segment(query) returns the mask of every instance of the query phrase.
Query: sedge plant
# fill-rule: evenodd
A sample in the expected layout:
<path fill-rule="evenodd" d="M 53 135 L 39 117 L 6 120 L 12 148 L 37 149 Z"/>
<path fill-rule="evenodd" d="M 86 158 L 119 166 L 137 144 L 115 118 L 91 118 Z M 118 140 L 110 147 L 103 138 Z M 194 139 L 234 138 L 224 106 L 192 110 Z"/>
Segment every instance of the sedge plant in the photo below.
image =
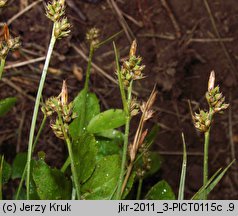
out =
<path fill-rule="evenodd" d="M 137 44 L 135 40 L 134 40 L 131 46 L 128 59 L 124 61 L 121 67 L 120 68 L 119 62 L 119 57 L 118 59 L 119 54 L 114 43 L 114 48 L 116 59 L 117 70 L 116 72 L 118 77 L 118 81 L 121 94 L 122 102 L 126 120 L 125 125 L 124 145 L 123 146 L 122 158 L 121 169 L 118 183 L 118 187 L 116 195 L 116 199 L 121 199 L 122 194 L 123 190 L 123 181 L 125 173 L 125 169 L 127 160 L 127 155 L 128 145 L 130 122 L 131 118 L 133 115 L 133 111 L 136 111 L 133 109 L 132 96 L 133 82 L 136 80 L 141 79 L 143 78 L 143 74 L 142 72 L 145 67 L 146 66 L 141 64 L 142 58 L 138 56 L 136 56 Z"/>
<path fill-rule="evenodd" d="M 99 39 L 99 30 L 95 28 L 90 29 L 86 36 L 89 46 L 89 55 L 84 86 L 72 101 L 68 101 L 68 93 L 66 81 L 64 81 L 59 95 L 50 97 L 41 104 L 42 92 L 54 46 L 57 40 L 67 36 L 70 30 L 70 25 L 65 17 L 65 0 L 54 0 L 46 5 L 47 17 L 53 21 L 53 29 L 45 63 L 42 73 L 35 104 L 29 139 L 28 149 L 21 175 L 13 172 L 12 178 L 17 177 L 21 178 L 15 199 L 20 199 L 24 194 L 23 184 L 26 175 L 26 199 L 33 199 L 151 199 L 175 199 L 175 195 L 172 189 L 165 180 L 160 180 L 146 192 L 144 185 L 144 179 L 150 177 L 158 171 L 162 160 L 157 152 L 150 151 L 150 147 L 156 138 L 159 128 L 156 124 L 151 130 L 145 129 L 146 123 L 154 114 L 153 105 L 157 97 L 157 93 L 154 87 L 147 101 L 141 103 L 133 95 L 134 83 L 138 80 L 144 78 L 143 71 L 145 67 L 142 63 L 142 58 L 137 55 L 137 44 L 134 40 L 130 48 L 128 58 L 120 59 L 119 52 L 113 42 L 116 64 L 116 72 L 122 103 L 122 108 L 112 108 L 101 112 L 99 100 L 96 95 L 90 91 L 89 84 L 93 58 L 96 49 L 113 39 L 118 33 L 102 42 Z M 200 113 L 194 113 L 193 118 L 195 127 L 203 133 L 205 138 L 204 145 L 204 183 L 200 190 L 191 199 L 206 199 L 208 194 L 220 180 L 231 164 L 227 166 L 224 170 L 220 169 L 210 178 L 208 178 L 208 148 L 211 125 L 215 114 L 224 111 L 229 105 L 224 103 L 225 98 L 220 92 L 219 87 L 214 87 L 215 75 L 212 71 L 206 95 L 209 106 L 209 112 L 201 110 Z M 68 152 L 68 157 L 61 169 L 52 168 L 46 164 L 44 153 L 38 153 L 38 159 L 32 158 L 32 153 L 48 117 L 50 121 L 50 126 L 56 137 L 65 142 Z M 185 141 L 182 133 L 184 152 L 178 199 L 184 199 L 184 192 L 187 161 Z M 10 165 L 5 162 L 4 157 L 1 157 L 0 170 L 0 198 L 2 198 L 2 186 L 10 179 L 9 169 Z M 44 117 L 40 127 L 35 137 L 35 127 L 40 104 Z M 136 131 L 133 137 L 130 128 L 132 118 L 136 115 L 141 115 Z M 23 158 L 18 154 L 12 165 L 18 167 Z"/>
<path fill-rule="evenodd" d="M 46 58 L 41 77 L 36 98 L 31 125 L 28 146 L 27 169 L 26 183 L 27 193 L 27 199 L 30 199 L 30 181 L 31 163 L 33 144 L 35 131 L 36 121 L 37 119 L 40 102 L 45 81 L 50 61 L 52 54 L 56 41 L 60 39 L 69 35 L 70 31 L 70 25 L 67 18 L 65 16 L 65 1 L 63 0 L 53 0 L 52 2 L 47 4 L 46 7 L 46 14 L 47 16 L 53 23 L 52 33 L 50 41 Z"/>
<path fill-rule="evenodd" d="M 204 150 L 203 171 L 203 185 L 207 185 L 208 181 L 209 174 L 208 163 L 209 148 L 210 136 L 211 127 L 215 113 L 221 113 L 228 108 L 229 104 L 225 103 L 225 98 L 221 92 L 219 86 L 215 86 L 215 73 L 216 72 L 212 71 L 209 78 L 208 85 L 208 89 L 206 93 L 206 99 L 208 103 L 209 107 L 209 111 L 200 110 L 200 112 L 193 115 L 194 127 L 204 134 Z M 207 199 L 207 195 L 205 192 L 204 195 L 203 199 Z"/>

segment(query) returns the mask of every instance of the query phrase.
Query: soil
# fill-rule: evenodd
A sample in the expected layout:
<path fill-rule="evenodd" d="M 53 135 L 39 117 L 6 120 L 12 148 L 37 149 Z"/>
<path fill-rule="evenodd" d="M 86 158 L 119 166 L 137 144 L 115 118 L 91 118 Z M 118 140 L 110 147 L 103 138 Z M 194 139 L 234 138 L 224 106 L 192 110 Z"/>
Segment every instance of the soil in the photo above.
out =
<path fill-rule="evenodd" d="M 211 141 L 209 149 L 209 165 L 210 177 L 218 169 L 225 166 L 233 159 L 232 152 L 232 146 L 236 147 L 238 140 L 238 117 L 237 113 L 238 101 L 237 81 L 238 55 L 238 4 L 236 0 L 224 1 L 220 0 L 212 1 L 192 0 L 166 1 L 171 11 L 166 10 L 162 0 L 117 0 L 117 5 L 131 31 L 130 38 L 124 32 L 117 37 L 116 42 L 122 57 L 126 57 L 133 37 L 137 38 L 138 46 L 138 52 L 143 58 L 143 62 L 146 66 L 145 72 L 146 78 L 136 83 L 135 91 L 138 92 L 138 100 L 146 100 L 155 84 L 158 91 L 158 97 L 154 109 L 158 112 L 148 126 L 150 127 L 157 122 L 161 125 L 154 147 L 165 158 L 158 177 L 167 180 L 177 194 L 179 183 L 182 159 L 182 144 L 181 133 L 184 132 L 188 154 L 188 169 L 186 183 L 186 198 L 188 199 L 202 186 L 203 144 L 203 135 L 195 130 L 192 121 L 188 104 L 189 99 L 194 111 L 208 108 L 204 95 L 207 89 L 207 82 L 211 70 L 215 70 L 216 80 L 230 105 L 230 109 L 225 111 L 223 115 L 217 115 L 211 130 Z M 78 47 L 88 56 L 88 46 L 85 40 L 85 35 L 88 29 L 95 26 L 101 30 L 101 38 L 107 38 L 123 29 L 119 16 L 110 5 L 110 1 L 78 1 L 68 0 L 67 14 L 73 27 L 70 36 L 56 44 L 55 52 L 52 59 L 43 94 L 45 98 L 59 94 L 63 79 L 67 79 L 69 90 L 70 99 L 76 96 L 78 92 L 83 86 L 84 74 L 87 64 L 83 58 L 73 49 L 72 44 Z M 0 151 L 5 157 L 8 162 L 12 161 L 17 152 L 26 151 L 34 103 L 32 99 L 36 96 L 37 88 L 40 78 L 43 61 L 6 70 L 4 74 L 4 79 L 0 84 L 0 98 L 15 96 L 19 99 L 13 110 L 5 117 L 0 119 Z M 39 3 L 21 16 L 13 20 L 9 26 L 12 35 L 21 37 L 22 47 L 8 56 L 7 65 L 11 65 L 23 61 L 44 56 L 48 46 L 52 23 L 46 18 L 43 4 Z M 121 106 L 119 89 L 114 83 L 103 76 L 97 70 L 93 70 L 90 82 L 91 91 L 95 92 L 100 99 L 102 109 Z M 36 150 L 45 152 L 47 163 L 53 166 L 61 166 L 65 159 L 67 153 L 64 143 L 56 139 L 47 123 Z M 209 199 L 238 199 L 238 176 L 235 163 L 211 194 Z M 94 62 L 109 75 L 115 79 L 115 67 L 112 43 L 108 43 L 96 51 Z M 5 23 L 13 16 L 24 8 L 24 2 L 29 5 L 35 1 L 9 0 L 8 6 L 1 11 L 0 20 Z M 209 14 L 204 2 L 208 2 L 211 10 Z M 212 23 L 213 16 L 216 29 Z M 171 16 L 175 17 L 173 22 Z M 237 152 L 235 148 L 235 157 Z"/>

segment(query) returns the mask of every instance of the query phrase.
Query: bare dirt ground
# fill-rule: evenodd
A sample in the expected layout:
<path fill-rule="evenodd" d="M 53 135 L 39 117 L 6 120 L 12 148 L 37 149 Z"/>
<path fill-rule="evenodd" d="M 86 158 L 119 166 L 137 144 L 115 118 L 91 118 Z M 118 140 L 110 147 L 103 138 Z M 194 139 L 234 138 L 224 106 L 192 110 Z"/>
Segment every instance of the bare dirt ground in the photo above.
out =
<path fill-rule="evenodd" d="M 159 174 L 155 178 L 162 178 L 168 181 L 177 194 L 182 158 L 182 147 L 181 132 L 184 132 L 188 151 L 188 171 L 186 185 L 186 198 L 190 198 L 199 188 L 202 184 L 203 144 L 203 136 L 194 129 L 187 101 L 190 100 L 194 111 L 207 106 L 204 96 L 207 89 L 207 82 L 211 69 L 216 71 L 216 80 L 230 105 L 230 110 L 226 110 L 223 115 L 217 115 L 212 129 L 209 159 L 210 176 L 220 167 L 224 167 L 237 155 L 236 146 L 238 142 L 238 117 L 237 113 L 238 101 L 237 83 L 238 79 L 238 4 L 236 0 L 181 0 L 177 1 L 149 0 L 102 0 L 95 4 L 80 0 L 68 0 L 67 14 L 73 26 L 70 37 L 61 41 L 56 46 L 43 94 L 45 98 L 59 94 L 63 78 L 67 79 L 71 100 L 82 89 L 85 69 L 87 63 L 83 57 L 88 55 L 88 49 L 85 39 L 85 32 L 92 27 L 96 27 L 101 30 L 102 38 L 106 38 L 122 30 L 125 32 L 117 38 L 116 43 L 120 50 L 122 58 L 126 56 L 132 39 L 136 38 L 138 43 L 138 52 L 144 59 L 146 78 L 137 83 L 135 90 L 139 93 L 138 100 L 145 100 L 156 83 L 159 94 L 155 108 L 157 112 L 151 123 L 159 122 L 161 128 L 154 146 L 165 159 Z M 46 18 L 42 2 L 37 3 L 31 8 L 18 17 L 13 17 L 37 0 L 9 0 L 8 6 L 1 11 L 0 18 L 1 22 L 7 22 L 12 34 L 21 37 L 22 45 L 20 49 L 11 54 L 8 58 L 7 64 L 10 68 L 5 71 L 3 80 L 0 84 L 0 97 L 14 96 L 18 98 L 17 104 L 7 117 L 0 119 L 0 152 L 4 154 L 7 161 L 11 162 L 17 152 L 26 150 L 33 107 L 45 54 L 48 45 L 52 23 Z M 105 71 L 110 77 L 115 78 L 115 70 L 113 49 L 110 43 L 96 51 L 94 62 L 100 68 L 94 69 L 91 79 L 91 90 L 95 92 L 100 99 L 102 109 L 110 107 L 117 107 L 121 105 L 119 91 L 117 85 L 101 74 L 100 70 Z M 36 151 L 45 151 L 48 164 L 59 167 L 64 162 L 66 150 L 64 144 L 54 137 L 48 123 L 41 137 Z M 238 199 L 238 176 L 236 163 L 231 169 L 212 193 L 209 199 Z M 16 63 L 30 60 L 35 59 L 40 61 L 16 68 Z M 81 54 L 75 51 L 75 46 L 81 50 Z"/>

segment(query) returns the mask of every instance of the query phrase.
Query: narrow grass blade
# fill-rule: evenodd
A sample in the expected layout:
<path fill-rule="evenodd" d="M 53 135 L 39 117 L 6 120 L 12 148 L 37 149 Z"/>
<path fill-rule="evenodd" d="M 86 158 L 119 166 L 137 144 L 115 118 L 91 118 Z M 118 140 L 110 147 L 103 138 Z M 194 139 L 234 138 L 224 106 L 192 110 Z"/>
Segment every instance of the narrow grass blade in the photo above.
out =
<path fill-rule="evenodd" d="M 202 186 L 198 192 L 190 199 L 195 200 L 197 200 L 202 198 L 204 194 L 205 192 L 205 194 L 209 194 L 219 182 L 225 174 L 230 167 L 235 161 L 234 159 L 223 171 L 221 167 L 209 180 L 206 185 Z"/>
<path fill-rule="evenodd" d="M 122 30 L 118 32 L 109 37 L 103 41 L 97 44 L 97 45 L 95 46 L 100 47 L 105 44 L 111 41 L 125 31 Z"/>
<path fill-rule="evenodd" d="M 180 180 L 179 192 L 178 196 L 178 200 L 183 200 L 184 198 L 184 193 L 185 181 L 186 175 L 187 161 L 187 157 L 186 146 L 183 132 L 182 134 L 183 148 L 183 157 L 182 168 Z"/>

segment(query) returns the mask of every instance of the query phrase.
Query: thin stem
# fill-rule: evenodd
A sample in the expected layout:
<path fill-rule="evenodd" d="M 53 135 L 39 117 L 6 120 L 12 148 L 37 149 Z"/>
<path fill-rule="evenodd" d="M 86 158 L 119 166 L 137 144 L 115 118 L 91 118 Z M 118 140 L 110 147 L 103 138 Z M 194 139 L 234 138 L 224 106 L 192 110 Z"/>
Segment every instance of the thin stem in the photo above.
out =
<path fill-rule="evenodd" d="M 38 89 L 37 95 L 35 103 L 33 115 L 32 119 L 30 132 L 29 139 L 28 147 L 27 166 L 27 176 L 26 180 L 27 196 L 27 200 L 29 200 L 30 196 L 30 171 L 33 145 L 33 141 L 36 123 L 39 107 L 45 80 L 47 73 L 48 68 L 52 54 L 53 50 L 56 40 L 55 35 L 54 37 L 55 24 L 54 24 L 52 32 L 52 34 L 48 50 L 41 78 L 40 83 Z"/>
<path fill-rule="evenodd" d="M 64 173 L 70 164 L 70 159 L 69 156 L 61 168 L 61 172 L 63 172 Z"/>
<path fill-rule="evenodd" d="M 78 200 L 80 199 L 80 186 L 78 177 L 76 169 L 73 155 L 72 146 L 71 142 L 68 136 L 65 137 L 65 138 L 69 154 L 71 165 L 71 169 L 73 176 L 74 183 L 75 187 Z"/>
<path fill-rule="evenodd" d="M 72 174 L 73 176 L 73 181 L 75 186 L 77 197 L 79 200 L 80 198 L 80 186 L 78 177 L 75 164 L 73 155 L 72 146 L 71 142 L 65 130 L 61 116 L 59 112 L 58 113 L 59 118 L 61 125 L 61 127 L 63 131 L 64 137 L 67 145 L 70 161 Z"/>
<path fill-rule="evenodd" d="M 87 93 L 88 91 L 89 85 L 89 81 L 90 75 L 92 64 L 92 60 L 94 52 L 94 47 L 92 43 L 91 42 L 90 47 L 89 57 L 86 73 L 86 79 L 85 81 L 84 88 L 86 91 Z"/>
<path fill-rule="evenodd" d="M 129 166 L 127 168 L 126 174 L 123 182 L 121 192 L 121 194 L 122 196 L 125 189 L 130 176 L 133 168 L 134 164 L 133 162 L 130 162 Z"/>
<path fill-rule="evenodd" d="M 85 119 L 86 107 L 87 97 L 89 86 L 89 81 L 91 69 L 92 64 L 92 60 L 94 51 L 94 47 L 91 43 L 90 48 L 89 58 L 88 62 L 86 74 L 86 78 L 84 86 L 83 98 L 82 107 L 80 115 L 80 122 L 79 127 L 80 125 L 79 132 L 81 133 L 83 132 L 85 125 Z"/>
<path fill-rule="evenodd" d="M 137 193 L 136 200 L 140 200 L 141 192 L 142 188 L 143 178 L 139 178 L 139 182 L 137 190 Z"/>
<path fill-rule="evenodd" d="M 42 121 L 39 129 L 33 144 L 33 150 L 32 150 L 33 152 L 38 141 L 42 131 L 45 125 L 47 117 L 45 114 L 44 117 Z M 23 184 L 23 183 L 25 179 L 27 168 L 27 164 L 26 164 L 21 178 L 17 191 L 15 199 L 18 200 Z"/>
<path fill-rule="evenodd" d="M 0 80 L 1 80 L 4 68 L 5 64 L 5 58 L 3 58 L 1 59 L 0 70 Z"/>
<path fill-rule="evenodd" d="M 70 161 L 72 174 L 73 176 L 73 182 L 75 187 L 78 200 L 80 199 L 80 185 L 78 177 L 77 172 L 73 155 L 72 146 L 72 144 L 65 130 L 65 129 L 61 115 L 59 111 L 57 111 L 58 116 L 62 131 L 63 131 L 63 134 L 67 145 Z"/>
<path fill-rule="evenodd" d="M 208 163 L 209 147 L 210 136 L 210 132 L 211 126 L 204 134 L 204 154 L 203 171 L 203 185 L 206 185 L 208 181 Z M 213 114 L 213 110 L 211 106 L 209 110 L 210 116 L 209 114 L 209 119 L 212 123 Z M 205 201 L 207 198 L 207 194 L 204 193 L 204 197 L 203 197 Z"/>
<path fill-rule="evenodd" d="M 80 133 L 82 133 L 84 129 L 85 125 L 85 116 L 86 108 L 87 96 L 89 87 L 89 83 L 90 75 L 92 64 L 92 60 L 95 48 L 93 45 L 94 44 L 90 44 L 90 48 L 88 62 L 86 73 L 86 78 L 84 86 L 83 98 L 82 107 L 80 115 L 79 132 Z M 68 157 L 61 169 L 62 172 L 66 172 L 65 171 L 70 164 L 70 158 Z"/>
<path fill-rule="evenodd" d="M 117 192 L 116 199 L 119 200 L 121 199 L 121 194 L 122 196 L 121 190 L 122 192 L 123 179 L 125 171 L 125 167 L 127 159 L 128 140 L 129 136 L 130 120 L 130 112 L 129 112 L 131 101 L 132 87 L 133 81 L 131 81 L 128 88 L 127 105 L 127 110 L 125 110 L 126 116 L 125 133 L 124 140 L 123 151 L 122 158 L 121 169 L 119 179 L 118 189 Z"/>
<path fill-rule="evenodd" d="M 120 67 L 119 60 L 119 56 L 115 43 L 113 42 L 114 51 L 115 55 L 116 67 L 117 72 L 118 80 L 121 96 L 122 101 L 123 105 L 124 111 L 128 112 L 127 102 L 125 92 L 124 86 L 122 80 Z"/>
<path fill-rule="evenodd" d="M 103 41 L 97 44 L 96 43 L 96 47 L 98 47 L 98 48 L 107 43 L 114 39 L 114 38 L 118 36 L 125 31 L 122 30 L 109 37 Z"/>
<path fill-rule="evenodd" d="M 210 130 L 210 128 L 206 133 L 205 131 L 204 138 L 205 136 L 204 145 L 204 157 L 203 172 L 203 185 L 206 185 L 208 181 L 208 158 L 209 146 Z M 204 194 L 204 198 L 206 201 L 207 197 L 207 194 Z"/>

